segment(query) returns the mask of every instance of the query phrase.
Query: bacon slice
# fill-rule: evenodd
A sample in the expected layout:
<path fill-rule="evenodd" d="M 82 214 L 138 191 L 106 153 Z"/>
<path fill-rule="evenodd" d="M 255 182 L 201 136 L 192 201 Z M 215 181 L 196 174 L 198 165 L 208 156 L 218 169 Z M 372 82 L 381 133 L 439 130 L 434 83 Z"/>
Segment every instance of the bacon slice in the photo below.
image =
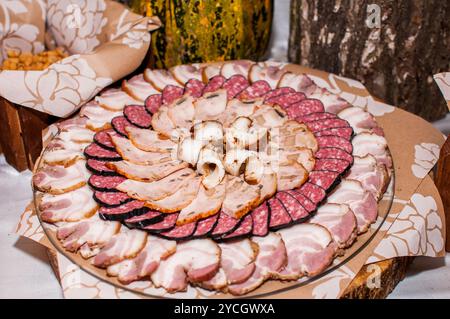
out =
<path fill-rule="evenodd" d="M 193 64 L 191 65 L 178 65 L 171 68 L 169 70 L 173 76 L 179 83 L 183 85 L 191 79 L 196 79 L 201 81 L 202 79 L 202 70 L 199 65 Z"/>
<path fill-rule="evenodd" d="M 176 242 L 152 236 L 148 236 L 146 245 L 142 251 L 135 257 L 130 259 L 126 259 L 118 263 L 108 266 L 107 271 L 108 275 L 111 276 L 117 277 L 119 281 L 124 284 L 128 284 L 134 281 L 148 277 L 157 269 L 161 261 L 175 253 L 176 249 Z"/>
<path fill-rule="evenodd" d="M 363 132 L 355 136 L 352 141 L 353 149 L 353 155 L 363 157 L 369 154 L 375 157 L 377 161 L 377 163 L 385 165 L 388 169 L 392 167 L 392 161 L 387 148 L 387 143 L 386 139 L 382 136 L 365 132 Z"/>
<path fill-rule="evenodd" d="M 276 173 L 270 172 L 265 172 L 261 180 L 258 185 L 259 185 L 260 189 L 260 197 L 258 203 L 258 205 L 268 198 L 272 197 L 275 193 L 277 189 L 277 177 Z"/>
<path fill-rule="evenodd" d="M 180 85 L 169 71 L 161 69 L 152 70 L 147 68 L 144 72 L 144 79 L 151 84 L 156 89 L 160 91 L 161 91 L 168 85 L 180 86 Z"/>
<path fill-rule="evenodd" d="M 272 273 L 275 273 L 279 271 L 286 265 L 287 259 L 287 255 L 285 246 L 283 240 L 279 234 L 273 232 L 264 237 L 255 237 L 251 240 L 258 245 L 259 251 L 255 261 L 255 269 L 250 277 L 242 283 L 230 285 L 227 290 L 234 295 L 243 295 L 261 286 L 265 281 L 271 277 Z"/>
<path fill-rule="evenodd" d="M 90 175 L 89 171 L 86 168 L 84 160 L 80 160 L 68 167 L 58 166 L 53 166 L 45 165 L 36 172 L 33 177 L 33 183 L 36 188 L 41 191 L 56 195 L 65 193 L 79 188 L 85 186 Z"/>
<path fill-rule="evenodd" d="M 202 78 L 203 82 L 207 83 L 210 79 L 216 76 L 220 75 L 221 71 L 221 66 L 219 65 L 209 65 L 202 69 Z"/>
<path fill-rule="evenodd" d="M 300 164 L 310 173 L 313 169 L 315 164 L 315 160 L 313 152 L 309 149 L 304 147 L 294 146 L 295 147 L 283 148 L 279 149 L 280 162 L 282 163 L 291 161 L 295 161 Z"/>
<path fill-rule="evenodd" d="M 141 150 L 148 152 L 168 153 L 172 152 L 177 145 L 164 135 L 152 130 L 138 128 L 131 126 L 125 128 L 129 138 L 134 145 Z"/>
<path fill-rule="evenodd" d="M 255 111 L 257 107 L 257 102 L 243 102 L 237 99 L 232 99 L 227 103 L 225 111 L 220 115 L 219 120 L 223 125 L 224 127 L 228 127 L 239 117 L 250 117 Z"/>
<path fill-rule="evenodd" d="M 122 83 L 122 90 L 129 94 L 133 98 L 138 100 L 144 102 L 147 97 L 154 94 L 158 94 L 160 92 L 154 88 L 149 82 L 145 81 L 143 74 L 140 74 L 135 76 L 128 80 L 124 80 Z"/>
<path fill-rule="evenodd" d="M 175 127 L 188 129 L 189 130 L 192 126 L 192 122 L 195 116 L 194 99 L 192 96 L 186 95 L 178 99 L 168 106 L 168 115 Z"/>
<path fill-rule="evenodd" d="M 76 161 L 84 158 L 83 153 L 83 149 L 89 144 L 83 143 L 79 143 L 73 142 L 69 140 L 63 140 L 59 138 L 56 138 L 47 146 L 47 150 L 42 156 L 44 163 L 50 165 L 61 165 L 66 167 L 71 165 L 75 163 Z"/>
<path fill-rule="evenodd" d="M 347 121 L 352 127 L 355 133 L 358 134 L 365 131 L 370 131 L 378 126 L 373 115 L 363 109 L 359 107 L 349 107 L 338 113 L 339 117 Z"/>
<path fill-rule="evenodd" d="M 83 126 L 78 127 L 74 125 L 74 127 L 63 129 L 61 129 L 58 138 L 63 141 L 71 142 L 81 144 L 86 144 L 92 142 L 95 132 Z"/>
<path fill-rule="evenodd" d="M 237 241 L 219 244 L 221 251 L 221 267 L 225 272 L 228 284 L 238 284 L 247 280 L 253 273 L 255 269 L 255 261 L 258 254 L 258 246 L 248 239 L 243 239 Z"/>
<path fill-rule="evenodd" d="M 278 86 L 279 88 L 288 87 L 293 88 L 295 91 L 304 93 L 308 95 L 312 94 L 316 87 L 313 81 L 305 74 L 297 74 L 289 72 L 285 72 L 280 79 Z"/>
<path fill-rule="evenodd" d="M 159 180 L 181 169 L 188 167 L 188 163 L 183 162 L 176 160 L 165 162 L 166 163 L 151 165 L 140 165 L 132 163 L 133 162 L 123 161 L 113 162 L 107 163 L 107 167 L 112 169 L 119 174 L 127 177 L 128 179 L 145 182 L 151 182 Z"/>
<path fill-rule="evenodd" d="M 327 229 L 321 226 L 312 224 L 299 224 L 279 231 L 286 248 L 288 261 L 287 265 L 280 271 L 273 273 L 273 276 L 280 279 L 295 280 L 305 275 L 312 276 L 321 272 L 327 268 L 333 260 L 336 250 L 336 246 L 330 234 Z"/>
<path fill-rule="evenodd" d="M 285 112 L 278 108 L 267 105 L 263 105 L 258 107 L 258 109 L 250 117 L 255 120 L 257 124 L 263 127 L 270 128 L 275 128 L 283 126 L 287 122 L 288 118 Z"/>
<path fill-rule="evenodd" d="M 252 209 L 258 205 L 260 197 L 260 188 L 256 185 L 251 185 L 247 183 L 240 177 L 229 176 L 227 177 L 226 192 L 225 197 L 223 201 L 222 207 L 222 211 L 226 214 L 234 218 L 239 219 L 246 214 Z"/>
<path fill-rule="evenodd" d="M 306 126 L 295 121 L 290 120 L 284 123 L 282 127 L 278 129 L 278 131 L 271 130 L 272 135 L 272 139 L 277 142 L 280 148 L 286 149 L 294 147 L 305 147 L 311 149 L 314 153 L 318 150 L 319 146 L 317 141 L 314 135 Z"/>
<path fill-rule="evenodd" d="M 128 194 L 130 197 L 144 201 L 154 201 L 162 199 L 176 192 L 184 183 L 186 179 L 195 176 L 195 172 L 191 168 L 186 168 L 180 170 L 157 181 L 151 182 L 149 183 L 131 180 L 126 180 L 118 185 L 116 189 Z"/>
<path fill-rule="evenodd" d="M 241 75 L 247 78 L 249 74 L 250 67 L 255 63 L 249 60 L 239 60 L 237 61 L 233 61 L 224 63 L 222 66 L 220 73 L 223 77 L 228 78 L 232 77 L 234 75 Z"/>
<path fill-rule="evenodd" d="M 307 181 L 308 177 L 308 173 L 304 167 L 297 162 L 291 161 L 290 162 L 282 163 L 280 164 L 276 173 L 277 175 L 277 189 L 280 191 L 287 190 L 299 187 Z"/>
<path fill-rule="evenodd" d="M 159 108 L 158 112 L 153 115 L 152 120 L 152 126 L 154 130 L 166 136 L 166 137 L 173 138 L 174 133 L 176 129 L 175 125 L 172 121 L 169 116 L 169 110 L 167 106 L 163 106 Z"/>
<path fill-rule="evenodd" d="M 110 123 L 113 118 L 122 115 L 122 111 L 111 111 L 104 108 L 100 106 L 97 102 L 93 100 L 84 105 L 80 110 L 79 115 L 86 118 L 85 121 L 86 121 L 85 126 L 89 129 L 94 131 L 98 131 L 112 127 Z"/>
<path fill-rule="evenodd" d="M 348 107 L 350 107 L 350 104 L 348 102 L 337 95 L 330 92 L 326 89 L 317 87 L 315 91 L 307 96 L 307 98 L 320 100 L 324 106 L 326 112 L 334 113 L 336 114 Z"/>
<path fill-rule="evenodd" d="M 227 91 L 222 89 L 217 91 L 208 93 L 205 94 L 194 103 L 195 109 L 195 120 L 196 122 L 208 120 L 213 120 L 219 118 L 221 114 L 225 111 L 227 104 Z"/>
<path fill-rule="evenodd" d="M 56 195 L 44 194 L 40 200 L 39 203 L 40 216 L 43 221 L 52 223 L 57 222 L 72 222 L 79 221 L 83 219 L 91 217 L 98 210 L 98 205 L 93 198 L 93 193 L 87 185 L 79 189 L 60 195 Z"/>
<path fill-rule="evenodd" d="M 206 281 L 214 277 L 219 268 L 220 262 L 220 249 L 218 245 L 211 240 L 205 239 L 192 240 L 178 244 L 176 253 L 161 262 L 158 268 L 151 276 L 151 280 L 156 287 L 162 287 L 170 292 L 185 291 L 187 287 L 188 282 L 195 283 Z"/>
<path fill-rule="evenodd" d="M 280 79 L 285 72 L 280 66 L 272 65 L 266 65 L 262 63 L 258 63 L 251 66 L 249 73 L 249 79 L 252 83 L 261 80 L 265 80 L 270 85 L 272 89 L 277 88 Z"/>
<path fill-rule="evenodd" d="M 102 107 L 110 111 L 121 111 L 127 105 L 134 105 L 132 104 L 142 105 L 143 103 L 133 98 L 124 91 L 120 89 L 109 89 L 100 95 L 95 97 L 95 101 Z"/>

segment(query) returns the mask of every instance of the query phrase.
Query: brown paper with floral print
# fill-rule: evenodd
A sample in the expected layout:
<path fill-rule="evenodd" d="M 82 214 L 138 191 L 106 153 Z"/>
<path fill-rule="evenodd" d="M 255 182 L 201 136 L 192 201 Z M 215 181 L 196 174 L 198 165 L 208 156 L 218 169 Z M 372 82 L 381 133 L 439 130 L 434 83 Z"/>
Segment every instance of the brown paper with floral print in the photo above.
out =
<path fill-rule="evenodd" d="M 35 1 L 16 0 L 0 2 L 0 38 L 0 64 L 6 56 L 6 51 L 10 49 L 37 54 L 46 48 L 62 47 L 68 51 L 71 56 L 51 65 L 43 71 L 13 71 L 5 70 L 0 73 L 0 95 L 11 102 L 59 117 L 66 117 L 73 113 L 105 87 L 133 72 L 141 63 L 145 57 L 150 43 L 150 31 L 157 29 L 160 24 L 159 19 L 140 16 L 131 12 L 122 5 L 111 0 L 41 0 Z"/>

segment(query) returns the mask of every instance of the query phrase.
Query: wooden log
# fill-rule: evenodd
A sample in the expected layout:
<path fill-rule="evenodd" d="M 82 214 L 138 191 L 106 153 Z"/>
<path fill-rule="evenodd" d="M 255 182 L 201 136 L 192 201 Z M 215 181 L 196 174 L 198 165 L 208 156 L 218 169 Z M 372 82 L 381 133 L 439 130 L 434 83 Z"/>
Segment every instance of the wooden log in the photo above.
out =
<path fill-rule="evenodd" d="M 436 174 L 435 182 L 442 199 L 445 213 L 446 217 L 446 251 L 450 253 L 450 136 L 449 136 L 441 149 L 439 158 L 436 169 Z"/>
<path fill-rule="evenodd" d="M 449 70 L 450 64 L 450 8 L 450 1 L 431 0 L 427 1 L 419 0 L 362 0 L 358 1 L 342 0 L 319 1 L 315 0 L 292 0 L 288 57 L 291 62 L 360 80 L 374 96 L 419 115 L 428 120 L 435 120 L 447 113 L 448 109 L 431 75 Z"/>

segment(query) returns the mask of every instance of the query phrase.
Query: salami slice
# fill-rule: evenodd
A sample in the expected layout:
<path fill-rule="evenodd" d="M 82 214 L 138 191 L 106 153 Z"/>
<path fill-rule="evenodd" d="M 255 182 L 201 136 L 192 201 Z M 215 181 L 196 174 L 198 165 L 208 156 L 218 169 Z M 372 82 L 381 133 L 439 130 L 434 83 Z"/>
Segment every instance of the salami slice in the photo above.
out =
<path fill-rule="evenodd" d="M 205 219 L 201 220 L 197 222 L 197 226 L 194 234 L 192 235 L 195 237 L 200 237 L 205 236 L 211 232 L 211 231 L 215 226 L 219 218 L 219 214 L 215 214 L 215 215 L 209 217 Z"/>
<path fill-rule="evenodd" d="M 333 128 L 342 127 L 350 127 L 350 124 L 346 121 L 342 119 L 337 118 L 333 119 L 329 118 L 331 119 L 324 119 L 312 122 L 305 123 L 312 132 L 314 132 L 321 131 Z"/>
<path fill-rule="evenodd" d="M 126 193 L 118 192 L 107 192 L 95 191 L 93 196 L 94 200 L 102 206 L 109 207 L 114 207 L 119 206 L 133 200 L 133 199 L 129 197 Z"/>
<path fill-rule="evenodd" d="M 121 176 L 107 176 L 93 175 L 88 179 L 88 184 L 94 189 L 98 191 L 116 191 L 116 186 L 117 186 L 121 183 L 127 179 Z"/>
<path fill-rule="evenodd" d="M 190 238 L 194 234 L 197 222 L 192 222 L 187 224 L 179 226 L 178 225 L 171 229 L 171 230 L 159 233 L 159 236 L 169 239 L 176 240 L 184 240 Z"/>
<path fill-rule="evenodd" d="M 332 119 L 337 118 L 337 115 L 333 113 L 326 112 L 320 111 L 322 112 L 317 112 L 304 115 L 297 117 L 296 119 L 304 123 L 317 121 L 325 119 Z M 307 99 L 303 101 L 308 101 L 312 99 Z"/>
<path fill-rule="evenodd" d="M 152 224 L 155 224 L 161 222 L 164 218 L 165 214 L 159 212 L 155 210 L 149 210 L 145 213 L 140 215 L 134 216 L 123 221 L 128 226 L 132 228 L 142 228 Z"/>
<path fill-rule="evenodd" d="M 227 80 L 226 80 L 222 87 L 224 89 L 227 91 L 227 96 L 228 100 L 232 99 L 249 86 L 249 83 L 247 79 L 242 75 L 237 74 L 232 76 Z"/>
<path fill-rule="evenodd" d="M 330 191 L 339 181 L 340 173 L 331 171 L 325 171 L 315 170 L 311 172 L 310 172 L 308 181 L 319 186 L 327 191 Z"/>
<path fill-rule="evenodd" d="M 219 214 L 219 218 L 216 225 L 213 230 L 211 234 L 215 237 L 221 237 L 234 231 L 238 225 L 240 220 L 232 217 L 221 211 Z"/>
<path fill-rule="evenodd" d="M 351 164 L 348 161 L 340 159 L 330 159 L 325 158 L 321 159 L 316 159 L 316 164 L 315 162 L 314 170 L 326 170 L 336 172 L 340 174 L 342 174 L 349 168 Z"/>
<path fill-rule="evenodd" d="M 300 193 L 296 190 L 290 190 L 286 191 L 282 191 L 285 193 L 296 199 L 309 213 L 311 213 L 315 211 L 317 207 L 317 205 L 315 204 L 308 198 L 304 195 Z"/>
<path fill-rule="evenodd" d="M 270 86 L 267 82 L 263 80 L 260 80 L 253 83 L 244 90 L 237 96 L 240 100 L 245 101 L 251 101 L 256 99 L 262 97 L 271 90 Z"/>
<path fill-rule="evenodd" d="M 119 116 L 117 117 L 116 117 L 111 120 L 111 124 L 115 132 L 124 137 L 128 138 L 127 133 L 125 129 L 127 126 L 131 126 L 132 124 L 123 116 Z"/>
<path fill-rule="evenodd" d="M 338 128 L 333 128 L 321 131 L 315 132 L 314 133 L 315 136 L 337 136 L 343 138 L 347 140 L 350 140 L 353 135 L 353 129 L 350 127 L 336 127 Z"/>
<path fill-rule="evenodd" d="M 155 95 L 151 95 L 146 98 L 144 105 L 147 112 L 152 115 L 157 112 L 159 108 L 162 104 L 162 95 L 160 94 L 153 94 Z"/>
<path fill-rule="evenodd" d="M 202 95 L 209 92 L 213 92 L 216 91 L 222 87 L 226 80 L 223 76 L 219 75 L 215 75 L 217 76 L 212 77 L 207 84 L 204 89 L 202 93 Z"/>
<path fill-rule="evenodd" d="M 244 217 L 243 217 L 239 225 L 234 231 L 227 235 L 222 238 L 224 239 L 236 239 L 240 237 L 245 236 L 251 233 L 253 228 L 253 220 L 251 214 L 248 214 Z"/>
<path fill-rule="evenodd" d="M 86 147 L 84 151 L 84 155 L 89 159 L 95 159 L 101 161 L 117 161 L 121 160 L 121 156 L 115 151 L 108 150 L 102 147 L 95 143 L 91 143 L 90 145 Z"/>
<path fill-rule="evenodd" d="M 138 105 L 127 105 L 129 106 L 125 106 L 123 113 L 126 119 L 132 124 L 140 128 L 147 129 L 151 127 L 151 123 L 152 117 L 146 110 L 144 106 Z"/>
<path fill-rule="evenodd" d="M 264 201 L 262 204 L 252 211 L 253 229 L 252 231 L 253 235 L 258 236 L 266 236 L 269 230 L 269 219 L 270 217 L 269 208 L 267 205 L 267 201 Z"/>
<path fill-rule="evenodd" d="M 184 88 L 184 94 L 187 94 L 195 98 L 199 98 L 202 94 L 203 91 L 205 87 L 205 84 L 201 81 L 197 79 L 190 79 L 186 84 Z"/>
<path fill-rule="evenodd" d="M 178 217 L 178 213 L 173 213 L 171 214 L 164 214 L 163 218 L 164 219 L 159 222 L 145 226 L 141 229 L 156 233 L 167 231 L 175 227 L 176 221 Z"/>
<path fill-rule="evenodd" d="M 298 118 L 313 113 L 324 112 L 324 106 L 320 100 L 314 99 L 304 99 L 304 100 L 291 104 L 286 110 L 287 113 L 289 118 L 297 119 Z"/>
<path fill-rule="evenodd" d="M 94 174 L 98 175 L 107 176 L 117 176 L 118 174 L 113 170 L 107 167 L 106 164 L 108 162 L 92 159 L 88 159 L 86 163 L 86 168 L 91 172 Z"/>
<path fill-rule="evenodd" d="M 265 95 L 265 101 L 272 98 L 276 96 L 282 95 L 290 93 L 294 93 L 296 92 L 295 89 L 294 89 L 290 87 L 280 87 L 282 88 L 277 88 L 270 91 L 266 94 Z"/>
<path fill-rule="evenodd" d="M 316 139 L 318 143 L 319 147 L 319 149 L 323 147 L 334 147 L 339 148 L 345 151 L 351 155 L 353 151 L 353 147 L 350 141 L 344 138 L 343 138 L 336 136 L 321 136 L 317 137 L 316 135 Z"/>
<path fill-rule="evenodd" d="M 339 148 L 333 147 L 325 147 L 318 150 L 315 155 L 316 158 L 321 159 L 327 158 L 334 159 L 339 159 L 344 160 L 350 163 L 351 165 L 353 162 L 353 156 L 345 151 Z"/>
<path fill-rule="evenodd" d="M 311 200 L 314 204 L 318 205 L 326 196 L 326 194 L 325 190 L 318 186 L 309 182 L 308 182 L 304 184 L 297 190 Z"/>
<path fill-rule="evenodd" d="M 266 98 L 264 102 L 265 104 L 274 105 L 278 105 L 282 107 L 283 109 L 287 109 L 291 104 L 297 103 L 305 99 L 306 98 L 305 94 L 298 92 L 290 92 L 292 93 L 288 93 L 280 95 L 275 96 L 270 98 Z"/>
<path fill-rule="evenodd" d="M 94 136 L 94 142 L 96 143 L 103 148 L 108 150 L 115 151 L 115 147 L 111 140 L 110 133 L 114 132 L 114 130 L 108 129 L 110 130 L 105 130 L 97 132 Z"/>
<path fill-rule="evenodd" d="M 116 207 L 101 207 L 99 210 L 99 215 L 102 219 L 109 220 L 124 220 L 128 218 L 146 213 L 149 209 L 144 206 L 144 202 L 135 200 L 131 201 Z"/>
<path fill-rule="evenodd" d="M 292 219 L 293 222 L 299 222 L 304 221 L 308 216 L 309 218 L 309 213 L 298 200 L 288 194 L 284 192 L 278 192 L 276 195 L 279 201 L 283 203 L 284 208 L 285 208 Z"/>
<path fill-rule="evenodd" d="M 268 202 L 268 204 L 270 208 L 270 218 L 269 225 L 270 229 L 275 230 L 283 227 L 291 223 L 292 219 L 288 213 L 282 202 L 277 198 L 276 197 L 272 197 Z"/>
<path fill-rule="evenodd" d="M 162 94 L 162 105 L 166 105 L 171 103 L 183 95 L 184 89 L 178 86 L 172 85 L 168 85 L 163 89 Z"/>

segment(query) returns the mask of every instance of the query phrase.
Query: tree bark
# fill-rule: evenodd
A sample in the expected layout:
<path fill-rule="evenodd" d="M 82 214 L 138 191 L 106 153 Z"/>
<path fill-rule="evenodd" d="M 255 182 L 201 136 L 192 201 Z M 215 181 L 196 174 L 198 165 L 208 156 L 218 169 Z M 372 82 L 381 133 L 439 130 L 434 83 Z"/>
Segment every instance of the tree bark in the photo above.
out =
<path fill-rule="evenodd" d="M 291 0 L 291 11 L 289 49 L 288 55 L 289 61 L 360 80 L 374 96 L 419 115 L 428 120 L 435 120 L 447 113 L 448 109 L 432 77 L 433 74 L 450 70 L 450 2 L 439 0 L 331 0 L 324 1 L 315 0 Z M 379 11 L 380 23 L 376 26 L 376 18 Z"/>

